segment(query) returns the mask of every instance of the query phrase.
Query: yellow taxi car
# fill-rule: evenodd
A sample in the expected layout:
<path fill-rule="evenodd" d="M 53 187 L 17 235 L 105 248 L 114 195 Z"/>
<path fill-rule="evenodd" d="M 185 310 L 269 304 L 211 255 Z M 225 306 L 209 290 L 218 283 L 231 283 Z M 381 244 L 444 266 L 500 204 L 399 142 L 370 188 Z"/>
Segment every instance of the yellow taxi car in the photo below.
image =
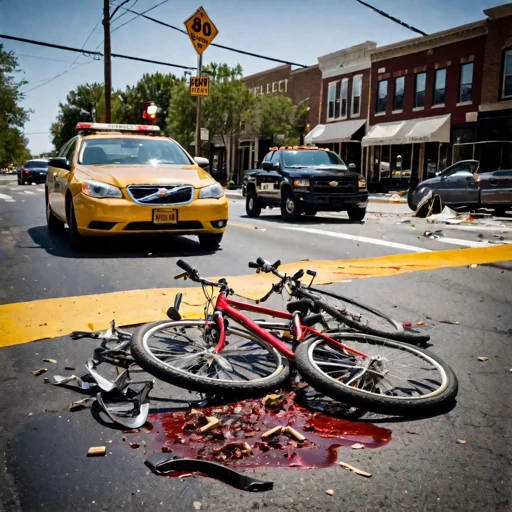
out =
<path fill-rule="evenodd" d="M 92 123 L 78 123 L 76 128 L 80 132 L 62 147 L 57 156 L 49 161 L 46 183 L 46 212 L 48 228 L 53 231 L 62 230 L 67 222 L 70 244 L 74 249 L 83 246 L 86 237 L 91 236 L 156 233 L 192 234 L 197 235 L 202 248 L 217 248 L 220 244 L 228 221 L 228 205 L 222 186 L 207 173 L 208 159 L 198 157 L 194 160 L 178 143 L 168 137 L 160 136 L 160 129 L 153 125 L 135 125 Z"/>

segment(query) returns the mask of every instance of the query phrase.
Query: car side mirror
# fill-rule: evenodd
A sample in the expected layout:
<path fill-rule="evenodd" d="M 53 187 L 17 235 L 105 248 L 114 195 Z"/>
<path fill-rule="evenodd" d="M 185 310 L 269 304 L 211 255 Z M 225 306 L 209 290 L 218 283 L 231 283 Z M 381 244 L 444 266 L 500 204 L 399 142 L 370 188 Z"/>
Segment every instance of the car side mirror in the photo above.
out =
<path fill-rule="evenodd" d="M 209 160 L 206 158 L 197 156 L 193 158 L 195 159 L 194 160 L 198 166 L 204 169 L 207 169 L 209 166 Z"/>
<path fill-rule="evenodd" d="M 262 164 L 262 169 L 266 171 L 270 171 L 274 169 L 272 162 L 268 161 L 264 161 Z"/>
<path fill-rule="evenodd" d="M 441 175 L 441 171 L 437 171 L 435 174 L 435 176 L 440 176 Z"/>
<path fill-rule="evenodd" d="M 51 167 L 67 170 L 70 170 L 70 163 L 68 159 L 64 157 L 56 157 L 51 159 L 50 160 L 48 164 L 50 168 Z"/>

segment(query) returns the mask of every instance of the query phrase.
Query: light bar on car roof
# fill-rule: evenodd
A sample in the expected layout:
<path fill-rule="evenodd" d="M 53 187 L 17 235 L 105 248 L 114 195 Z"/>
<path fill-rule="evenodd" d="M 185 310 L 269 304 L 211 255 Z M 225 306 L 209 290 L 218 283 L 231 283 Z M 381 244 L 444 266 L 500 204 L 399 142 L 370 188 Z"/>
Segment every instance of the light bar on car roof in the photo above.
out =
<path fill-rule="evenodd" d="M 153 125 L 140 125 L 122 124 L 100 123 L 80 122 L 76 124 L 75 130 L 87 130 L 110 131 L 125 131 L 148 132 L 156 132 L 160 131 L 160 127 Z"/>

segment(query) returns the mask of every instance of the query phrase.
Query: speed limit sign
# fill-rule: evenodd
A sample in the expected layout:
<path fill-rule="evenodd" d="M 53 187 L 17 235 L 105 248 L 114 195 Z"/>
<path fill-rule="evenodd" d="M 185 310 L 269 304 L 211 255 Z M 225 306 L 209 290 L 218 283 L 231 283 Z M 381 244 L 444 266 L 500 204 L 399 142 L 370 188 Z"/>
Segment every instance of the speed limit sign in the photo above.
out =
<path fill-rule="evenodd" d="M 185 25 L 190 39 L 198 54 L 202 54 L 217 35 L 218 31 L 215 25 L 210 19 L 202 7 L 200 7 L 196 12 L 185 21 Z"/>

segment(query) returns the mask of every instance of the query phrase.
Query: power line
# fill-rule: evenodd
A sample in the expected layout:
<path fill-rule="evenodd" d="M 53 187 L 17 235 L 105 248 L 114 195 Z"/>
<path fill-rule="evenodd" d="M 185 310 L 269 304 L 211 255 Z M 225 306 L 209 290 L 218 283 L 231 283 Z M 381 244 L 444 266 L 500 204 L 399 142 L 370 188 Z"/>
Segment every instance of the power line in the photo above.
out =
<path fill-rule="evenodd" d="M 300 67 L 307 68 L 308 66 L 292 62 L 265 56 L 258 54 L 221 45 L 214 43 L 210 43 L 210 45 L 216 47 L 227 50 L 246 55 L 267 60 L 281 63 Z M 184 34 L 188 35 L 186 31 L 177 27 L 145 15 L 144 13 L 138 13 L 128 8 L 117 6 L 118 7 L 125 10 L 149 20 L 172 29 L 180 32 Z"/>
<path fill-rule="evenodd" d="M 62 45 L 58 45 L 50 43 L 12 36 L 0 34 L 0 38 L 12 40 L 26 43 L 69 51 L 82 53 L 88 55 L 102 57 L 103 55 L 101 52 L 82 49 Z M 170 67 L 191 70 L 195 70 L 196 67 L 187 66 L 148 59 L 120 54 L 111 53 L 112 57 L 116 57 L 125 59 L 157 64 Z"/>
<path fill-rule="evenodd" d="M 39 56 L 26 54 L 15 52 L 16 57 L 26 57 L 38 59 L 51 61 L 58 62 L 68 62 L 68 61 L 61 59 L 56 59 Z"/>
<path fill-rule="evenodd" d="M 390 15 L 380 10 L 361 0 L 356 0 L 356 1 L 383 16 L 389 19 L 410 30 L 420 34 L 424 36 L 427 36 L 428 34 Z"/>

